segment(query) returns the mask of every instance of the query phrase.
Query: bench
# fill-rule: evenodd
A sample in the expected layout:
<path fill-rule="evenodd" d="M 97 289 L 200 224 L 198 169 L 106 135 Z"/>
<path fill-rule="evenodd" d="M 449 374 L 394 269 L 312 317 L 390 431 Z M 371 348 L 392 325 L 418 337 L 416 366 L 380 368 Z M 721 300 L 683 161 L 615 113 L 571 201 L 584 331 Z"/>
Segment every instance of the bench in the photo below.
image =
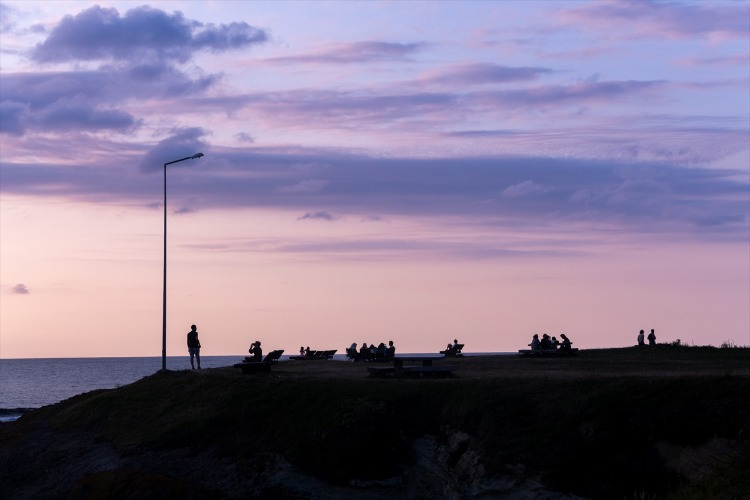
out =
<path fill-rule="evenodd" d="M 269 352 L 262 361 L 254 361 L 254 358 L 246 357 L 243 362 L 233 365 L 234 368 L 240 368 L 243 374 L 255 373 L 263 371 L 270 371 L 272 363 L 277 362 L 284 351 L 285 350 L 276 350 Z"/>
<path fill-rule="evenodd" d="M 462 356 L 462 350 L 464 346 L 464 344 L 455 344 L 451 349 L 447 349 L 442 351 L 439 351 L 440 354 L 444 354 L 446 357 L 457 356 Z"/>
<path fill-rule="evenodd" d="M 325 360 L 332 359 L 337 350 L 317 350 L 315 351 L 311 351 L 306 355 L 297 355 L 289 357 L 290 360 Z"/>
<path fill-rule="evenodd" d="M 569 356 L 576 355 L 578 351 L 578 348 L 572 348 L 570 349 L 522 349 L 518 351 L 521 356 L 540 356 L 544 357 L 553 356 Z"/>

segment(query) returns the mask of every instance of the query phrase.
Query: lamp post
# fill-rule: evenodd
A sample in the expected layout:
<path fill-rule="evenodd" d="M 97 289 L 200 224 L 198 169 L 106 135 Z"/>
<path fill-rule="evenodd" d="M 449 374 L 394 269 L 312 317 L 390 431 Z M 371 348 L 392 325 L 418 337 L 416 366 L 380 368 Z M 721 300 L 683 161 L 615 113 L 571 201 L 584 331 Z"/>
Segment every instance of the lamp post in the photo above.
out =
<path fill-rule="evenodd" d="M 187 160 L 203 157 L 204 153 L 197 153 L 191 156 L 168 162 L 163 164 L 164 186 L 164 223 L 163 260 L 163 307 L 162 342 L 162 367 L 161 371 L 167 371 L 166 366 L 166 324 L 167 294 L 167 169 L 166 167 L 171 164 Z"/>

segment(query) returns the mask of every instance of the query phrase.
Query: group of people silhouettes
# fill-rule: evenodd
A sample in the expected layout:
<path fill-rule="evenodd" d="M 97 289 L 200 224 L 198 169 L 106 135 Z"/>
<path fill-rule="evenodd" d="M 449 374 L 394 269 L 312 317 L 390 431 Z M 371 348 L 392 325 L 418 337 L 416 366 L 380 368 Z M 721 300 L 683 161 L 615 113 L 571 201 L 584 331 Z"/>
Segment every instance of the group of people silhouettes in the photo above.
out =
<path fill-rule="evenodd" d="M 656 345 L 656 338 L 654 329 L 651 329 L 651 330 L 647 337 L 645 338 L 648 340 L 648 344 L 651 345 Z M 639 335 L 638 333 L 637 339 L 638 345 L 645 345 L 644 336 L 644 330 L 640 330 Z"/>
<path fill-rule="evenodd" d="M 361 361 L 385 359 L 394 357 L 396 348 L 392 340 L 389 341 L 387 346 L 382 342 L 376 347 L 374 343 L 369 345 L 364 342 L 358 351 L 357 347 L 357 343 L 352 343 L 350 347 L 346 349 L 347 356 L 350 360 Z"/>
<path fill-rule="evenodd" d="M 540 340 L 538 334 L 534 334 L 530 344 L 531 350 L 570 350 L 572 347 L 572 343 L 566 335 L 567 334 L 560 334 L 561 342 L 554 336 L 551 337 L 545 333 Z"/>

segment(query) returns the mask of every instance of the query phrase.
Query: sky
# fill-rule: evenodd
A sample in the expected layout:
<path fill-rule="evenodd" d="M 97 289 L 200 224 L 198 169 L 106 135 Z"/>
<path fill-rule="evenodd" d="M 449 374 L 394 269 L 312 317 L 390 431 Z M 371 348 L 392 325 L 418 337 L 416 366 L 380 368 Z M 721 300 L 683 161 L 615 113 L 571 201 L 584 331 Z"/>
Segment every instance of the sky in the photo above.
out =
<path fill-rule="evenodd" d="M 163 170 L 167 170 L 167 356 L 187 356 L 186 333 L 196 323 L 205 355 L 244 355 L 253 340 L 294 355 L 301 346 L 342 351 L 350 344 L 394 342 L 398 352 L 436 352 L 457 338 L 468 352 L 502 352 L 525 348 L 533 334 L 567 335 L 579 349 L 632 346 L 640 329 L 655 329 L 658 342 L 750 345 L 750 1 L 382 1 L 213 1 L 0 1 L 0 358 L 162 356 Z M 164 165 L 202 151 L 203 157 Z"/>

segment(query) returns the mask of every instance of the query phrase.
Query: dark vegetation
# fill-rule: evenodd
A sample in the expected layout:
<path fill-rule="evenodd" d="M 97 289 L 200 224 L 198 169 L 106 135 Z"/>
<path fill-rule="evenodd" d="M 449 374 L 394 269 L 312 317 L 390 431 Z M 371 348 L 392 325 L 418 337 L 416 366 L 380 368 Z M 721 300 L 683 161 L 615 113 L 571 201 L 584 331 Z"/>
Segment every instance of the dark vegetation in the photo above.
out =
<path fill-rule="evenodd" d="M 367 498 L 501 498 L 524 493 L 551 498 L 746 498 L 750 488 L 750 350 L 659 346 L 655 347 L 583 351 L 577 358 L 533 359 L 499 356 L 458 359 L 458 376 L 446 379 L 370 379 L 361 364 L 334 362 L 308 364 L 280 363 L 269 374 L 243 375 L 233 368 L 156 374 L 119 389 L 93 392 L 29 413 L 15 423 L 0 425 L 0 478 L 7 497 L 119 497 L 232 498 Z"/>

